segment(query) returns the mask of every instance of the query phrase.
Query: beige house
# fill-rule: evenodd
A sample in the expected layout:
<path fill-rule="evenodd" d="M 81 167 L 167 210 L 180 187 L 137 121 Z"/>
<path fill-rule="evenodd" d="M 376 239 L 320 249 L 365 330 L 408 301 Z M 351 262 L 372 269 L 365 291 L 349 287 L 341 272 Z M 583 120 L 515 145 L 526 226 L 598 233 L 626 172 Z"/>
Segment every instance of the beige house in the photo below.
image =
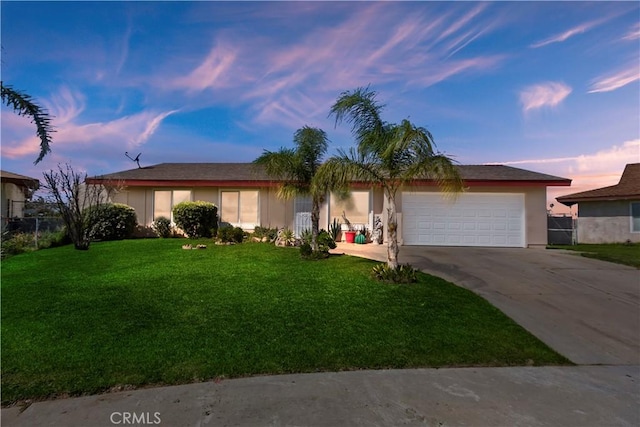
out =
<path fill-rule="evenodd" d="M 417 180 L 399 192 L 397 199 L 400 244 L 411 245 L 521 247 L 547 244 L 546 206 L 546 187 L 551 186 L 570 186 L 571 180 L 501 165 L 460 165 L 459 169 L 467 190 L 454 199 L 444 197 L 431 180 Z M 165 163 L 157 165 L 89 178 L 88 184 L 101 184 L 117 182 L 124 189 L 114 196 L 114 201 L 135 207 L 140 224 L 149 226 L 159 216 L 171 217 L 172 207 L 181 201 L 209 201 L 218 205 L 220 221 L 251 230 L 256 226 L 273 227 L 288 227 L 298 234 L 310 227 L 311 201 L 306 198 L 284 201 L 276 196 L 278 183 L 250 163 Z M 354 226 L 372 229 L 376 215 L 386 224 L 385 198 L 381 189 L 355 182 L 350 200 L 342 201 L 330 194 L 321 208 L 320 227 L 327 229 L 335 217 L 342 222 L 343 213 Z"/>
<path fill-rule="evenodd" d="M 627 164 L 618 184 L 583 192 L 558 197 L 557 201 L 568 206 L 578 204 L 577 233 L 577 243 L 619 243 L 628 241 L 635 242 L 640 242 L 640 163 Z"/>
<path fill-rule="evenodd" d="M 38 179 L 5 171 L 0 171 L 0 177 L 1 187 L 0 191 L 1 205 L 2 229 L 6 226 L 8 220 L 15 218 L 20 218 L 24 217 L 24 209 L 25 203 L 34 191 L 38 189 L 40 184 Z"/>

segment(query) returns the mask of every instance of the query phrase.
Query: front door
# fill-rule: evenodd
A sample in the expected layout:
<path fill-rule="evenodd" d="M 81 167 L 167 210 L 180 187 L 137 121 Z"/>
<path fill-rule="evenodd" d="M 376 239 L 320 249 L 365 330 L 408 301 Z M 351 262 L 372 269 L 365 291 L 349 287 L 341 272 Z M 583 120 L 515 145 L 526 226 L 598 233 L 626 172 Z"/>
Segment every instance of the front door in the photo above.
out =
<path fill-rule="evenodd" d="M 307 230 L 311 231 L 312 225 L 311 221 L 312 201 L 311 197 L 297 197 L 294 201 L 294 232 L 296 238 L 300 238 L 303 232 Z"/>

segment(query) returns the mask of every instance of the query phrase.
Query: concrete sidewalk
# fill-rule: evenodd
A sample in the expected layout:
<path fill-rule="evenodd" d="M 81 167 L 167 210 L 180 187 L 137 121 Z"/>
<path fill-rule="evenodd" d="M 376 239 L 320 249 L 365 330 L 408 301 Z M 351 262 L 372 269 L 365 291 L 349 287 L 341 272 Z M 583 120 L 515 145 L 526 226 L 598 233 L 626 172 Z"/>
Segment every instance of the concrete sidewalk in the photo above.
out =
<path fill-rule="evenodd" d="M 569 427 L 640 426 L 640 367 L 583 366 L 571 367 L 467 368 L 365 371 L 287 375 L 250 378 L 130 391 L 85 397 L 35 403 L 21 413 L 19 408 L 2 409 L 2 426 L 50 426 L 73 427 L 129 425 L 194 426 L 492 426 L 558 426 Z"/>

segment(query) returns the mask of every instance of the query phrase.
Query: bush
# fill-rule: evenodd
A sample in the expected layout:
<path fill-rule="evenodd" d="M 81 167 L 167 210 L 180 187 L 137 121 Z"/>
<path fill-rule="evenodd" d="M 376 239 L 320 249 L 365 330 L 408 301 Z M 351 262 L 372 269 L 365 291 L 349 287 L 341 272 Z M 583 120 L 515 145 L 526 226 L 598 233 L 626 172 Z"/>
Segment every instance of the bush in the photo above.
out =
<path fill-rule="evenodd" d="M 184 202 L 180 203 L 173 208 L 173 212 L 174 220 L 177 226 L 184 231 L 187 236 L 191 238 L 212 237 L 216 233 L 218 218 L 217 213 L 218 207 L 212 203 L 200 201 L 194 202 Z"/>
<path fill-rule="evenodd" d="M 269 242 L 274 242 L 277 236 L 278 228 L 270 228 L 266 227 L 256 226 L 253 233 L 253 237 L 258 240 L 262 240 L 264 239 Z"/>
<path fill-rule="evenodd" d="M 66 245 L 73 243 L 72 242 L 65 229 L 53 232 L 44 232 L 39 235 L 38 242 L 38 249 L 54 248 Z"/>
<path fill-rule="evenodd" d="M 321 259 L 329 257 L 329 250 L 337 248 L 334 240 L 328 232 L 324 230 L 320 230 L 317 239 L 318 247 L 318 251 L 313 251 L 311 245 L 311 233 L 306 231 L 302 233 L 302 243 L 300 251 L 301 251 L 301 257 L 305 259 Z"/>
<path fill-rule="evenodd" d="M 173 231 L 170 219 L 163 216 L 159 216 L 152 224 L 152 228 L 158 237 L 163 238 L 167 238 L 172 237 Z"/>
<path fill-rule="evenodd" d="M 383 282 L 390 283 L 405 284 L 417 282 L 417 270 L 408 264 L 404 265 L 400 265 L 394 269 L 389 267 L 388 264 L 378 264 L 372 268 L 372 276 L 376 279 Z"/>
<path fill-rule="evenodd" d="M 304 259 L 308 259 L 312 256 L 313 252 L 312 248 L 310 244 L 305 242 L 300 247 L 300 253 L 302 258 Z"/>
<path fill-rule="evenodd" d="M 34 233 L 16 233 L 10 236 L 9 233 L 5 232 L 2 237 L 1 250 L 1 257 L 5 258 L 12 255 L 17 255 L 29 251 L 35 250 Z"/>
<path fill-rule="evenodd" d="M 229 226 L 225 226 L 220 228 L 217 232 L 217 236 L 222 242 L 227 243 L 242 243 L 244 239 L 245 234 L 241 227 L 237 227 Z"/>
<path fill-rule="evenodd" d="M 134 208 L 124 204 L 115 203 L 113 204 L 104 204 L 87 212 L 89 216 L 89 224 L 92 224 L 90 235 L 91 239 L 102 240 L 118 240 L 131 238 L 135 230 L 137 223 L 136 214 Z"/>

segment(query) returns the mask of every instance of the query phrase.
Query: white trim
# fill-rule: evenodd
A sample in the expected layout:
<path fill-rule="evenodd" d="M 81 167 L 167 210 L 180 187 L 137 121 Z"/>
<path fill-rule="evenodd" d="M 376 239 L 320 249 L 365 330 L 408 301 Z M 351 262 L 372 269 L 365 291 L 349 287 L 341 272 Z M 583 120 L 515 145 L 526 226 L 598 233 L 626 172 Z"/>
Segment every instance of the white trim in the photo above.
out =
<path fill-rule="evenodd" d="M 237 222 L 227 222 L 234 227 L 239 227 L 245 230 L 255 229 L 255 227 L 261 224 L 260 220 L 261 216 L 261 188 L 237 188 L 233 187 L 229 188 L 224 188 L 218 187 L 218 214 L 219 222 L 223 222 L 222 215 L 222 192 L 231 192 L 238 193 L 238 216 L 240 213 L 240 192 L 247 192 L 254 191 L 257 193 L 256 210 L 257 210 L 256 221 L 255 223 L 249 222 L 245 223 Z"/>
<path fill-rule="evenodd" d="M 634 230 L 634 222 L 633 209 L 633 205 L 636 204 L 640 206 L 640 201 L 630 201 L 629 203 L 629 207 L 630 227 L 630 233 L 640 233 L 640 227 L 638 230 Z"/>

